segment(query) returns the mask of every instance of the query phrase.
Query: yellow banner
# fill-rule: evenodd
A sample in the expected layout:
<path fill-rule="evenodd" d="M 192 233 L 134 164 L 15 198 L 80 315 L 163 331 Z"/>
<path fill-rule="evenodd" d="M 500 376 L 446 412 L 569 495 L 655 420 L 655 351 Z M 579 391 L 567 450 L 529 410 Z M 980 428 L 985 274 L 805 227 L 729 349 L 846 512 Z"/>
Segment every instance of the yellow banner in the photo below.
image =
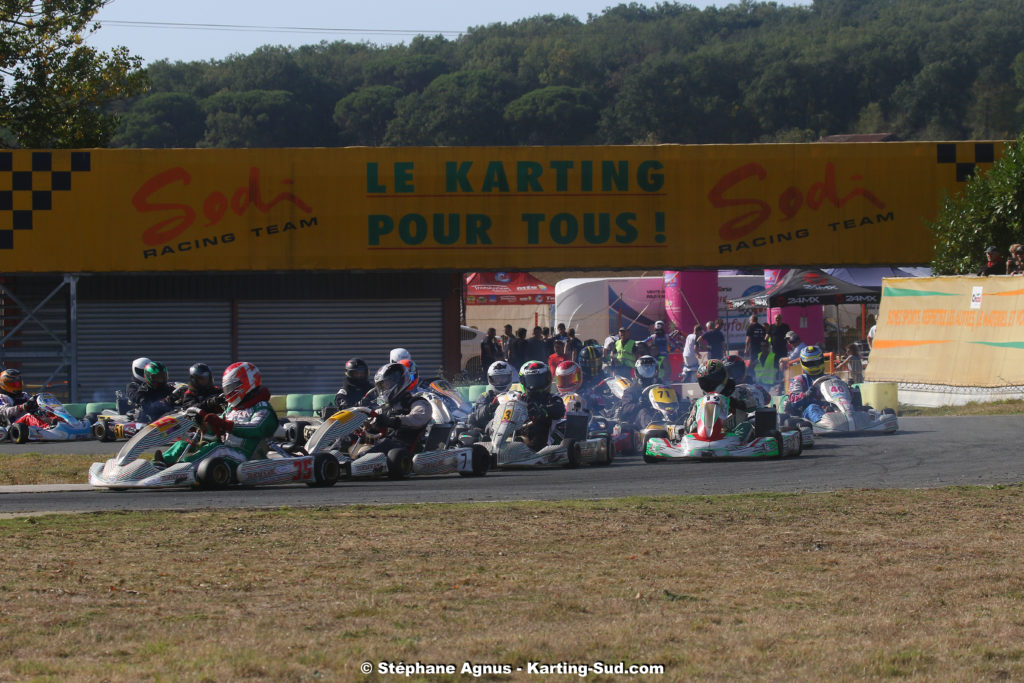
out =
<path fill-rule="evenodd" d="M 959 191 L 973 168 L 986 169 L 1002 154 L 1004 142 L 908 143 L 583 147 L 95 150 L 0 151 L 0 273 L 207 270 L 403 269 L 514 270 L 626 268 L 705 268 L 805 264 L 915 264 L 931 260 L 931 239 L 923 220 L 935 217 L 942 195 Z"/>
<path fill-rule="evenodd" d="M 883 381 L 982 387 L 1024 385 L 1024 276 L 950 277 L 884 279 L 876 333 L 866 375 L 868 381 Z"/>

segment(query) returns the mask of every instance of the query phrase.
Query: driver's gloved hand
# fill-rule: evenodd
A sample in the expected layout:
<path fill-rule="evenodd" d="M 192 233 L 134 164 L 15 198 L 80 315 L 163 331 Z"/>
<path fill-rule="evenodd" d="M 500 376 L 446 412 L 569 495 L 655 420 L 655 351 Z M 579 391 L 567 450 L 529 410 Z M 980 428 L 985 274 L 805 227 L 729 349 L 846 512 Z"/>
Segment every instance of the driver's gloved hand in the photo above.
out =
<path fill-rule="evenodd" d="M 26 402 L 22 404 L 25 410 L 25 412 L 30 413 L 35 412 L 38 408 L 38 404 L 35 398 L 29 398 Z"/>

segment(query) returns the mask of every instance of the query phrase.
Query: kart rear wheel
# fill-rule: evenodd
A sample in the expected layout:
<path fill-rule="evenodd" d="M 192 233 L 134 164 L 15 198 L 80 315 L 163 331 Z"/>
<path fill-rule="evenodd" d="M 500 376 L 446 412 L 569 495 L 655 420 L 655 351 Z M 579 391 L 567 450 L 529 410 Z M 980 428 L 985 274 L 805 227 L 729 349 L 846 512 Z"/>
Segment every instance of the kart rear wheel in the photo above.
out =
<path fill-rule="evenodd" d="M 610 435 L 605 438 L 606 456 L 605 461 L 596 464 L 603 466 L 607 466 L 611 464 L 615 457 L 615 447 L 613 438 Z"/>
<path fill-rule="evenodd" d="M 387 470 L 388 478 L 395 480 L 407 478 L 412 472 L 413 464 L 412 456 L 408 450 L 404 448 L 393 448 L 387 454 Z"/>
<path fill-rule="evenodd" d="M 337 458 L 328 452 L 323 451 L 319 451 L 313 454 L 313 467 L 314 481 L 307 482 L 307 486 L 314 487 L 331 487 L 337 482 L 341 474 L 341 467 Z"/>
<path fill-rule="evenodd" d="M 201 489 L 208 490 L 219 490 L 227 487 L 231 479 L 231 470 L 226 460 L 220 457 L 211 457 L 202 461 L 199 465 L 196 472 L 196 479 Z"/>
<path fill-rule="evenodd" d="M 8 431 L 8 435 L 13 442 L 19 444 L 25 444 L 28 440 L 29 432 L 29 428 L 25 423 L 16 422 L 12 423 Z"/>
<path fill-rule="evenodd" d="M 284 428 L 284 433 L 285 441 L 293 446 L 300 447 L 304 445 L 306 441 L 305 434 L 305 428 L 310 424 L 306 421 L 298 420 L 287 423 Z"/>
<path fill-rule="evenodd" d="M 101 441 L 108 441 L 112 440 L 108 435 L 108 429 L 104 420 L 98 420 L 90 427 L 90 432 L 94 439 Z"/>
<path fill-rule="evenodd" d="M 565 444 L 567 461 L 566 466 L 568 468 L 578 468 L 580 465 L 582 460 L 579 445 L 574 439 L 567 439 L 562 443 Z"/>
<path fill-rule="evenodd" d="M 472 459 L 472 472 L 459 472 L 459 476 L 470 476 L 477 477 L 486 475 L 490 467 L 490 455 L 486 448 L 480 444 L 474 444 L 472 447 L 471 459 Z"/>

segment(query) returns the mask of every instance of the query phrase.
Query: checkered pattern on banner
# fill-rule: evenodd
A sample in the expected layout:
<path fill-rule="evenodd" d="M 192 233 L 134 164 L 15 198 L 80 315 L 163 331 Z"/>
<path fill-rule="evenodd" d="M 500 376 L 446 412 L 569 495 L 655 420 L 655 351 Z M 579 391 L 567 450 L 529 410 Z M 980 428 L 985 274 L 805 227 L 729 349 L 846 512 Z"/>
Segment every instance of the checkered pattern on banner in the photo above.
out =
<path fill-rule="evenodd" d="M 980 164 L 992 164 L 994 160 L 994 145 L 990 143 L 965 143 L 959 145 L 955 143 L 940 143 L 936 144 L 937 152 L 937 164 L 950 164 L 954 166 L 957 182 L 967 182 L 974 173 L 976 168 Z"/>
<path fill-rule="evenodd" d="M 15 230 L 32 230 L 35 213 L 53 209 L 54 194 L 71 190 L 73 174 L 91 171 L 90 152 L 31 152 L 30 164 L 19 163 L 26 157 L 7 150 L 0 153 L 0 249 L 13 249 Z"/>

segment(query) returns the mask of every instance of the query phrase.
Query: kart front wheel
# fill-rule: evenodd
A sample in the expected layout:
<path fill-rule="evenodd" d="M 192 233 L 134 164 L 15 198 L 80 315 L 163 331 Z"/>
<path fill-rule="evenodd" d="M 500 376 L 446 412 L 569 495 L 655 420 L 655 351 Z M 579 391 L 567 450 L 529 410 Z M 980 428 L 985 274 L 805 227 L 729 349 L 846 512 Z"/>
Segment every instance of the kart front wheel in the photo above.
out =
<path fill-rule="evenodd" d="M 29 431 L 29 427 L 23 423 L 15 422 L 9 427 L 8 434 L 12 441 L 18 444 L 23 444 L 28 441 Z"/>
<path fill-rule="evenodd" d="M 667 439 L 669 434 L 665 431 L 653 431 L 646 434 L 643 441 L 641 453 L 644 462 L 650 464 L 662 462 L 662 459 L 653 456 L 649 456 L 647 453 L 648 442 L 653 438 L 660 438 Z"/>
<path fill-rule="evenodd" d="M 780 431 L 774 430 L 770 433 L 769 438 L 775 439 L 777 446 L 778 451 L 776 455 L 772 457 L 780 458 L 784 457 L 785 453 L 784 448 L 785 441 Z"/>
<path fill-rule="evenodd" d="M 200 488 L 206 490 L 219 490 L 227 487 L 231 479 L 231 470 L 225 459 L 220 457 L 213 457 L 203 460 L 199 465 L 196 472 L 196 478 Z"/>
<path fill-rule="evenodd" d="M 803 439 L 802 432 L 798 429 L 796 430 L 797 444 L 796 452 L 795 452 L 792 457 L 798 457 L 802 454 L 803 448 Z"/>
<path fill-rule="evenodd" d="M 406 478 L 412 473 L 413 465 L 412 456 L 406 448 L 393 448 L 387 454 L 387 470 L 388 478 L 395 480 Z"/>
<path fill-rule="evenodd" d="M 490 455 L 486 448 L 480 444 L 472 444 L 471 463 L 472 471 L 468 472 L 459 471 L 459 476 L 472 476 L 477 477 L 486 475 L 490 467 Z"/>
<path fill-rule="evenodd" d="M 331 487 L 337 482 L 341 475 L 341 467 L 337 458 L 329 452 L 319 451 L 313 454 L 313 465 L 314 481 L 307 482 L 307 486 L 314 487 Z"/>

